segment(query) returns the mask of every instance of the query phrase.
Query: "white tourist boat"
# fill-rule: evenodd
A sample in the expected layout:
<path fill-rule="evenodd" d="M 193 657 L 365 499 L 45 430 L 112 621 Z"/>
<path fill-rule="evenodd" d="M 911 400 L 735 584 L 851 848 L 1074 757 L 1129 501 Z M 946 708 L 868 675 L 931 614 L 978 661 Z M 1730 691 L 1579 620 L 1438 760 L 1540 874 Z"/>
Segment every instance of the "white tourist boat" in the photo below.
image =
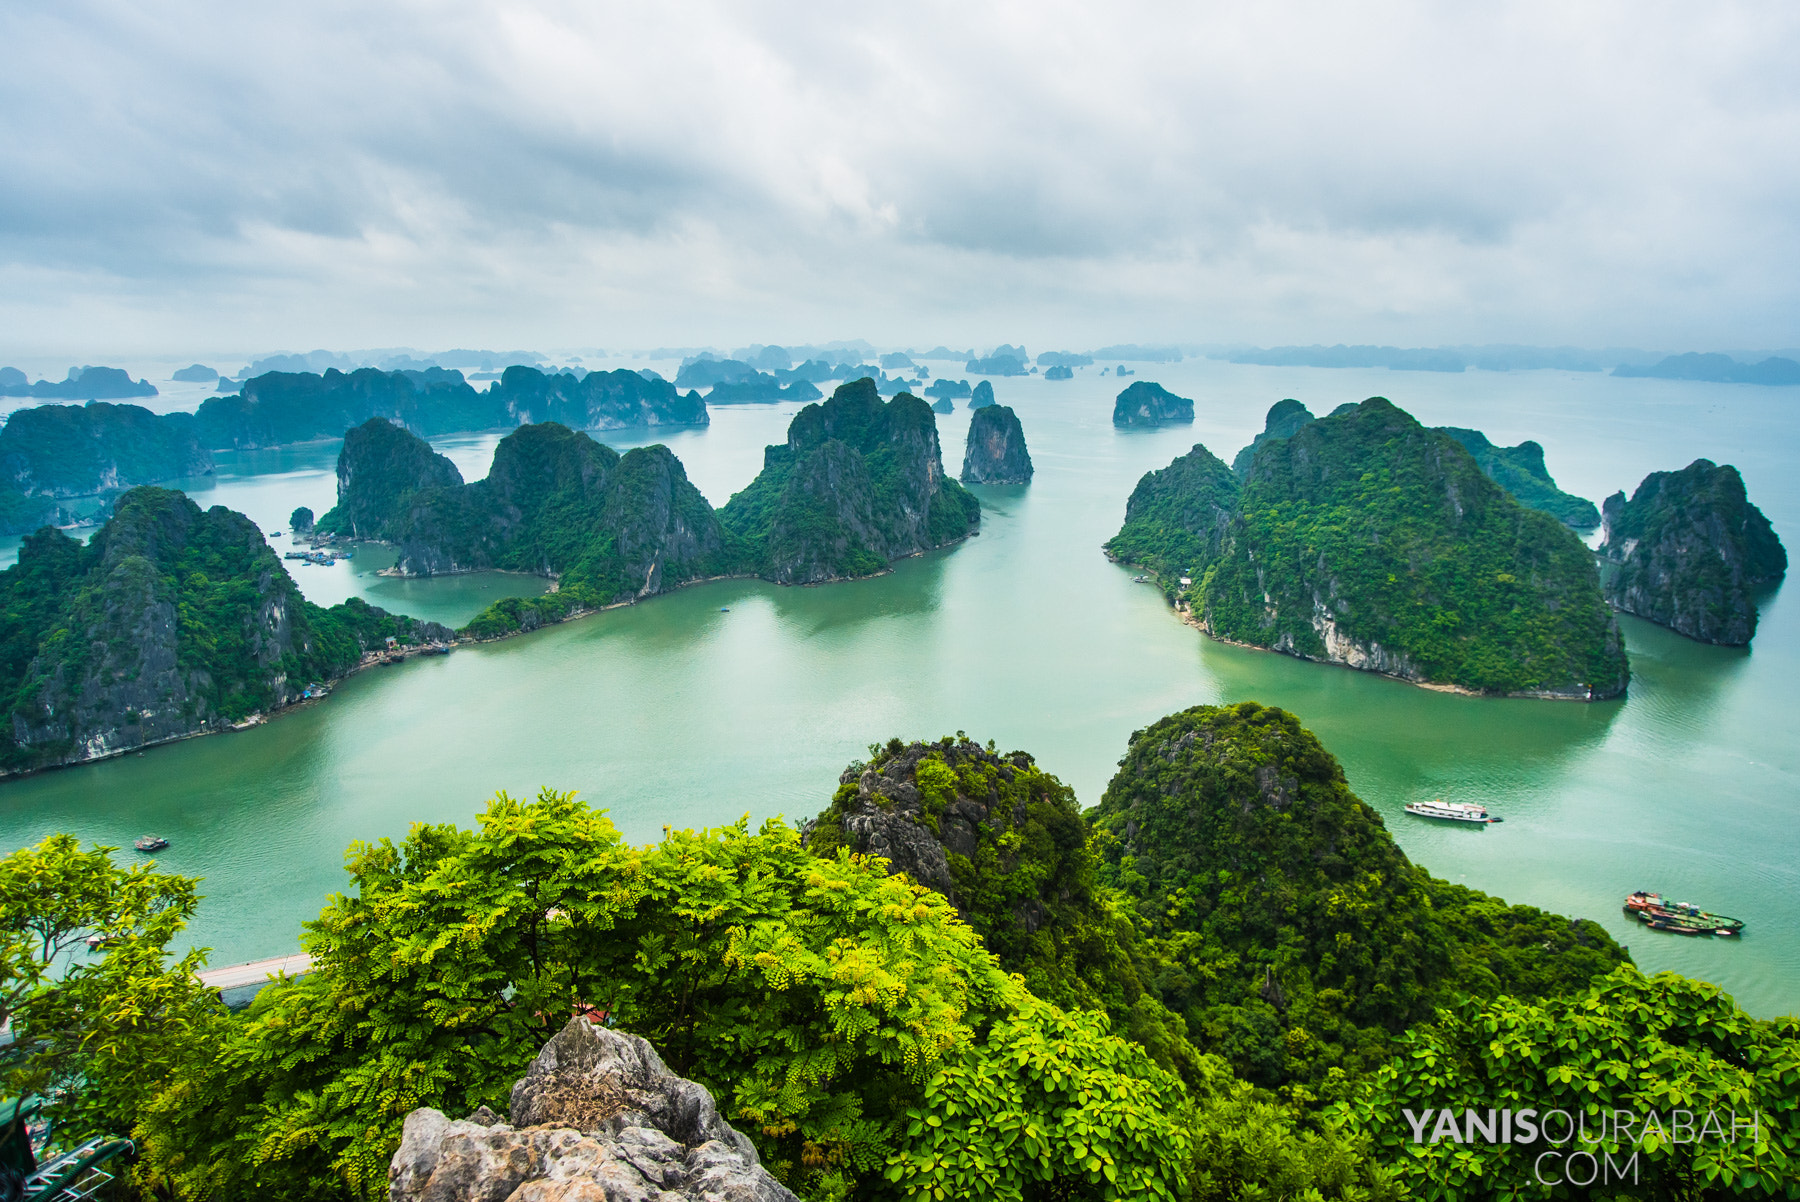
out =
<path fill-rule="evenodd" d="M 1481 824 L 1499 823 L 1503 819 L 1491 817 L 1484 806 L 1471 803 L 1450 803 L 1439 800 L 1409 803 L 1404 806 L 1406 812 L 1419 816 L 1454 821 Z"/>

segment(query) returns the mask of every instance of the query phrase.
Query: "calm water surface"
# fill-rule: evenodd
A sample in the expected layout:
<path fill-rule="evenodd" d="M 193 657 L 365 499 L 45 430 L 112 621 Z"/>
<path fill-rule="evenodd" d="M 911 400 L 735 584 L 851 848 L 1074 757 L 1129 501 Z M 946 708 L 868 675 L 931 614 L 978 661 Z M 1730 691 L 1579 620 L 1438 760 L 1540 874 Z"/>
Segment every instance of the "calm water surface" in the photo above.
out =
<path fill-rule="evenodd" d="M 258 728 L 0 785 L 0 847 L 23 846 L 59 829 L 114 845 L 151 830 L 170 837 L 164 866 L 204 877 L 207 899 L 191 933 L 221 964 L 284 951 L 342 878 L 342 851 L 352 840 L 401 835 L 416 820 L 468 822 L 494 790 L 578 789 L 639 842 L 675 827 L 817 813 L 844 765 L 876 740 L 965 732 L 1033 753 L 1091 804 L 1098 800 L 1132 731 L 1181 706 L 1252 698 L 1292 710 L 1323 739 L 1411 856 L 1437 874 L 1521 902 L 1596 919 L 1629 945 L 1638 964 L 1716 980 L 1758 1015 L 1800 1011 L 1800 757 L 1789 734 L 1800 690 L 1800 610 L 1781 592 L 1768 599 L 1753 652 L 1706 647 L 1625 618 L 1634 681 L 1625 701 L 1592 705 L 1465 698 L 1207 641 L 1100 553 L 1138 476 L 1202 441 L 1227 460 L 1255 432 L 1272 401 L 1293 395 L 1317 411 L 1381 393 L 1427 422 L 1479 427 L 1497 442 L 1539 439 L 1559 484 L 1592 500 L 1701 455 L 1736 464 L 1780 533 L 1800 530 L 1795 392 L 1544 372 L 1452 375 L 1242 367 L 1201 361 L 1140 372 L 1198 401 L 1194 428 L 1120 433 L 1109 426 L 1113 379 L 998 381 L 999 398 L 1021 412 L 1038 474 L 1030 487 L 982 489 L 982 535 L 872 580 L 790 590 L 750 581 L 718 582 L 498 644 L 357 675 L 326 700 Z M 383 552 L 369 547 L 347 565 L 294 571 L 310 598 L 328 603 L 352 594 L 420 616 L 459 623 L 497 596 L 541 590 L 542 581 L 496 574 L 418 582 L 376 576 Z M 236 459 L 193 493 L 202 504 L 227 503 L 275 530 L 294 506 L 330 507 L 335 445 Z M 711 429 L 665 437 L 715 505 L 748 482 L 798 406 L 716 408 Z M 1622 918 L 1620 897 L 1636 887 L 1658 889 L 1746 919 L 1741 943 L 1657 937 Z M 1451 828 L 1404 815 L 1406 801 L 1435 797 L 1489 804 L 1508 821 L 1488 830 Z M 484 474 L 496 435 L 440 441 L 469 479 Z M 948 466 L 956 471 L 969 418 L 940 418 Z"/>

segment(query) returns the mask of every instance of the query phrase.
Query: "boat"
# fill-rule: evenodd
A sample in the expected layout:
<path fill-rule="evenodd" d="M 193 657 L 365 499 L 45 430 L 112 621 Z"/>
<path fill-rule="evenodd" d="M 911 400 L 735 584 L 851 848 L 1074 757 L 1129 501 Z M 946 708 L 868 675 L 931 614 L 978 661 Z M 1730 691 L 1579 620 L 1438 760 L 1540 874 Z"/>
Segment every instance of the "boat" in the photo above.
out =
<path fill-rule="evenodd" d="M 161 850 L 169 846 L 169 841 L 164 837 L 153 835 L 145 835 L 134 840 L 134 846 L 139 852 L 152 853 Z"/>
<path fill-rule="evenodd" d="M 1733 937 L 1740 934 L 1745 924 L 1742 920 L 1706 911 L 1693 903 L 1671 901 L 1654 892 L 1639 890 L 1627 896 L 1624 905 L 1625 910 L 1650 929 L 1689 936 L 1708 935 L 1720 937 Z"/>
<path fill-rule="evenodd" d="M 1474 803 L 1450 803 L 1437 799 L 1432 801 L 1408 803 L 1404 807 L 1406 812 L 1423 817 L 1477 824 L 1500 823 L 1503 819 L 1491 816 L 1485 807 Z"/>

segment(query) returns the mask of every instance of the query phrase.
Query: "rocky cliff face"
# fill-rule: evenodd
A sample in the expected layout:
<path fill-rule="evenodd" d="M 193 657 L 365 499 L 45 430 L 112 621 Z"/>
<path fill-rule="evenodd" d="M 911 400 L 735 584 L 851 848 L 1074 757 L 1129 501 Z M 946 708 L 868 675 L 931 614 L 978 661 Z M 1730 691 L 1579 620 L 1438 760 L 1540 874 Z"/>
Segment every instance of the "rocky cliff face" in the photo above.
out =
<path fill-rule="evenodd" d="M 1021 422 L 1009 406 L 991 405 L 976 411 L 972 417 L 966 445 L 965 456 L 960 478 L 963 484 L 1029 484 L 1033 474 L 1033 466 L 1027 448 Z"/>
<path fill-rule="evenodd" d="M 389 1169 L 389 1202 L 797 1202 L 795 1196 L 764 1170 L 750 1141 L 724 1121 L 705 1087 L 673 1075 L 646 1041 L 575 1018 L 547 1044 L 512 1091 L 510 1125 L 484 1107 L 465 1120 L 453 1121 L 432 1108 L 415 1109 L 406 1119 L 402 1141 Z"/>
<path fill-rule="evenodd" d="M 491 391 L 506 407 L 513 421 L 521 424 L 553 422 L 573 428 L 603 430 L 650 426 L 706 426 L 710 420 L 706 402 L 692 389 L 683 395 L 671 382 L 622 369 L 606 372 L 592 372 L 578 380 L 571 373 L 549 375 L 528 366 L 509 366 Z"/>
<path fill-rule="evenodd" d="M 1117 395 L 1113 416 L 1113 425 L 1121 427 L 1154 427 L 1175 424 L 1191 424 L 1194 419 L 1193 402 L 1169 392 L 1158 384 L 1146 381 L 1136 381 Z"/>
<path fill-rule="evenodd" d="M 1143 475 L 1127 503 L 1124 527 L 1104 548 L 1111 559 L 1152 568 L 1171 597 L 1181 576 L 1198 577 L 1199 573 L 1222 553 L 1237 510 L 1240 485 L 1232 470 L 1200 443 L 1187 454 L 1176 459 L 1166 468 Z"/>
<path fill-rule="evenodd" d="M 383 515 L 371 525 L 398 548 L 397 569 L 405 575 L 432 575 L 497 568 L 563 577 L 566 586 L 582 585 L 593 592 L 593 603 L 653 594 L 695 578 L 742 570 L 712 507 L 687 479 L 679 460 L 663 445 L 633 449 L 622 456 L 584 434 L 553 422 L 523 426 L 499 442 L 488 477 L 471 484 L 451 483 L 432 462 L 454 469 L 417 437 L 391 426 L 379 436 L 385 442 L 409 442 L 409 449 L 390 453 L 387 460 L 412 465 L 406 472 L 342 476 L 338 512 L 372 512 Z"/>
<path fill-rule="evenodd" d="M 1627 502 L 1622 491 L 1606 499 L 1603 509 L 1604 533 L 1600 554 L 1613 565 L 1603 584 L 1607 601 L 1616 608 L 1669 627 L 1697 641 L 1741 646 L 1750 644 L 1757 626 L 1756 592 L 1783 578 L 1787 565 L 1786 552 L 1767 519 L 1749 500 L 1737 469 L 1699 458 L 1682 471 L 1651 473 Z"/>
<path fill-rule="evenodd" d="M 193 415 L 184 413 L 159 415 L 139 406 L 95 401 L 85 405 L 46 405 L 14 411 L 0 431 L 0 481 L 28 496 L 67 498 L 95 495 L 182 477 L 212 475 L 213 457 L 200 440 Z"/>
<path fill-rule="evenodd" d="M 1240 495 L 1237 516 L 1220 555 L 1197 580 L 1191 598 L 1202 627 L 1218 637 L 1430 683 L 1450 684 L 1475 691 L 1587 700 L 1619 695 L 1629 679 L 1621 637 L 1604 605 L 1588 551 L 1565 526 L 1520 504 L 1484 474 L 1466 450 L 1443 432 L 1427 429 L 1382 397 L 1372 399 L 1258 447 Z"/>
<path fill-rule="evenodd" d="M 727 528 L 749 545 L 757 573 L 778 583 L 801 584 L 872 574 L 886 569 L 893 560 L 958 541 L 979 527 L 979 504 L 944 472 L 934 416 L 924 402 L 906 392 L 883 404 L 873 380 L 863 379 L 840 386 L 829 400 L 803 408 L 790 425 L 786 444 L 766 448 L 764 469 L 748 488 L 733 497 L 719 515 Z"/>
<path fill-rule="evenodd" d="M 179 492 L 141 487 L 122 496 L 115 515 L 86 547 L 51 529 L 26 539 L 17 565 L 0 576 L 0 607 L 11 616 L 5 656 L 0 661 L 0 702 L 8 716 L 0 767 L 12 769 L 78 762 L 223 726 L 296 701 L 308 684 L 340 677 L 388 632 L 414 641 L 455 637 L 447 628 L 393 618 L 360 602 L 327 610 L 308 604 L 249 519 L 218 506 L 205 513 Z"/>
<path fill-rule="evenodd" d="M 459 471 L 449 459 L 432 451 L 428 443 L 380 416 L 346 431 L 337 466 L 339 504 L 316 521 L 317 531 L 367 539 L 389 539 L 403 512 L 403 501 L 412 494 L 435 488 L 458 487 L 464 483 Z"/>

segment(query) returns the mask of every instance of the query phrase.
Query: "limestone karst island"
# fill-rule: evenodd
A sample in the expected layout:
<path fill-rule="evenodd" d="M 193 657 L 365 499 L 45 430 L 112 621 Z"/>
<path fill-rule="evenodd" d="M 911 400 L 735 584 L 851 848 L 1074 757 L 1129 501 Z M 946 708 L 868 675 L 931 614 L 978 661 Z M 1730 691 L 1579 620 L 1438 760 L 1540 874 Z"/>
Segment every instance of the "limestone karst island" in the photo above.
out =
<path fill-rule="evenodd" d="M 1800 511 L 1800 253 L 1793 138 L 1800 17 L 1779 6 L 1275 6 L 584 5 L 531 3 L 240 5 L 0 4 L 0 897 L 0 1202 L 1800 1202 L 1800 606 L 1785 581 Z"/>

